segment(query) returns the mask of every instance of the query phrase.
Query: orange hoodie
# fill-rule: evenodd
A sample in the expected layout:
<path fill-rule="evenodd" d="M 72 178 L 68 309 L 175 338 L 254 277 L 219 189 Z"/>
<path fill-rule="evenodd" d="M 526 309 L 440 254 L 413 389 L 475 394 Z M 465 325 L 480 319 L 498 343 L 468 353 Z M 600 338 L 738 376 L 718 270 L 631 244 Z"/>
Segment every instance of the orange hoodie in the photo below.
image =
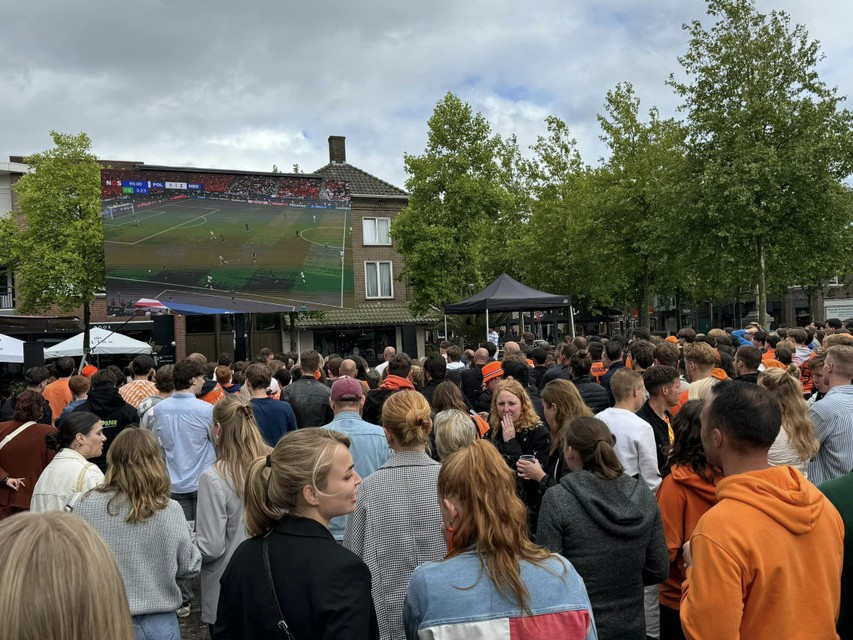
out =
<path fill-rule="evenodd" d="M 780 466 L 726 477 L 717 487 L 718 503 L 701 518 L 691 539 L 692 565 L 683 584 L 681 620 L 685 637 L 691 640 L 776 640 L 837 639 L 835 624 L 839 611 L 844 529 L 838 512 L 819 490 L 791 466 Z"/>
<path fill-rule="evenodd" d="M 660 508 L 669 555 L 670 569 L 669 577 L 660 587 L 660 603 L 672 609 L 679 610 L 682 593 L 681 587 L 685 577 L 685 571 L 682 547 L 690 538 L 700 518 L 717 502 L 715 485 L 722 480 L 722 475 L 715 475 L 711 484 L 694 472 L 690 465 L 674 465 L 669 475 L 663 479 L 657 493 L 657 500 Z"/>

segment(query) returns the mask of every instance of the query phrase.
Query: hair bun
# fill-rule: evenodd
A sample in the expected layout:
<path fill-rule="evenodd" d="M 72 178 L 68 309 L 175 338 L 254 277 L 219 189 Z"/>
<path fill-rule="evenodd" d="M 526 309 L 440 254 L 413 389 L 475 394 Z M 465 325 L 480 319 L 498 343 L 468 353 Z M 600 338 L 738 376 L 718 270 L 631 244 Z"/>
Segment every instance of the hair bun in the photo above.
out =
<path fill-rule="evenodd" d="M 61 449 L 61 443 L 59 431 L 51 431 L 45 435 L 45 444 L 47 448 L 51 450 L 58 451 Z"/>

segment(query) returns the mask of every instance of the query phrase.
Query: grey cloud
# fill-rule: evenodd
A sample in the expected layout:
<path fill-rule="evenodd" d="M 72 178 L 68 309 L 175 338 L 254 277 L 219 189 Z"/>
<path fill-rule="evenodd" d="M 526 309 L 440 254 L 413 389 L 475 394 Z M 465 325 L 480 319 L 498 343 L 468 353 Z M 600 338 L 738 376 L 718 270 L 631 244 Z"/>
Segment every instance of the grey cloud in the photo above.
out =
<path fill-rule="evenodd" d="M 554 113 L 568 122 L 587 162 L 595 162 L 602 153 L 596 120 L 607 90 L 623 79 L 632 81 L 645 109 L 657 104 L 665 115 L 675 115 L 678 99 L 664 83 L 688 43 L 680 24 L 695 18 L 704 19 L 704 4 L 698 0 L 571 2 L 550 0 L 534 3 L 475 0 L 469 2 L 391 3 L 372 0 L 300 3 L 264 0 L 203 2 L 144 0 L 124 4 L 104 0 L 50 1 L 0 3 L 0 154 L 30 153 L 48 146 L 48 129 L 89 132 L 98 156 L 155 163 L 266 170 L 274 163 L 286 170 L 295 162 L 308 171 L 327 162 L 326 138 L 331 134 L 347 135 L 349 161 L 398 185 L 404 184 L 403 152 L 420 153 L 426 144 L 426 123 L 435 103 L 450 89 L 482 111 L 501 134 L 516 133 L 525 148 L 544 132 L 543 115 Z M 796 21 L 805 22 L 824 43 L 826 81 L 849 91 L 847 20 L 853 10 L 828 0 L 809 3 L 781 0 Z M 506 95 L 511 88 L 520 88 L 520 96 Z"/>

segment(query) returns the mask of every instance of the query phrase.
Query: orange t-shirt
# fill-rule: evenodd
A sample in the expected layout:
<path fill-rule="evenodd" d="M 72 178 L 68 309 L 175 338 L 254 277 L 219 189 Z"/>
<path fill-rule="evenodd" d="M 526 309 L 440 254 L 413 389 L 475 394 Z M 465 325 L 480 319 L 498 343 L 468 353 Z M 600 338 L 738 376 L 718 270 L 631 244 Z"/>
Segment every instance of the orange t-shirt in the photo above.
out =
<path fill-rule="evenodd" d="M 600 361 L 594 361 L 592 365 L 590 373 L 596 383 L 600 384 L 603 376 L 607 373 L 608 369 L 604 367 L 603 363 Z"/>
<path fill-rule="evenodd" d="M 69 386 L 69 378 L 60 378 L 46 386 L 42 394 L 44 399 L 47 400 L 50 406 L 54 422 L 58 419 L 60 415 L 65 408 L 73 399 Z"/>

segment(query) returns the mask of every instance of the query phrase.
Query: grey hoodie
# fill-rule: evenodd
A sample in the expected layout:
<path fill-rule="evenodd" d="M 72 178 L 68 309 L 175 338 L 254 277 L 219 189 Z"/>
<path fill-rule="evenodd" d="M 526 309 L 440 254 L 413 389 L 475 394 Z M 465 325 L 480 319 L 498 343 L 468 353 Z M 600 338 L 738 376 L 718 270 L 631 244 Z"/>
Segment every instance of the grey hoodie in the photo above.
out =
<path fill-rule="evenodd" d="M 643 601 L 643 586 L 662 583 L 667 578 L 669 568 L 668 555 L 660 513 L 654 496 L 641 479 L 624 475 L 614 480 L 604 480 L 587 471 L 576 471 L 563 476 L 559 484 L 546 492 L 541 506 L 536 539 L 537 543 L 568 558 L 585 582 L 593 609 L 599 636 L 603 640 L 646 640 Z"/>

